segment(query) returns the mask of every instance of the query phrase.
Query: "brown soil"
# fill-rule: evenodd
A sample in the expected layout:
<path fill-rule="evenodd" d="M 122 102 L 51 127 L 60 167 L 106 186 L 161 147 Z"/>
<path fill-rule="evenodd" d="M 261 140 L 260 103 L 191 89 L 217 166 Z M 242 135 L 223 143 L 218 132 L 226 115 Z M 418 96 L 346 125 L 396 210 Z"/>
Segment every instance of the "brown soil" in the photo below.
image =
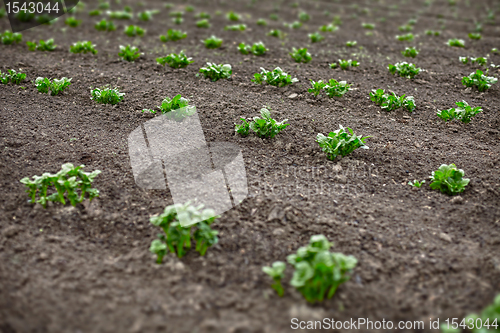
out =
<path fill-rule="evenodd" d="M 484 56 L 494 47 L 500 47 L 500 25 L 483 25 L 483 39 L 474 42 L 466 37 L 474 27 L 472 19 L 483 20 L 495 1 L 459 1 L 456 16 L 446 0 L 425 7 L 422 1 L 389 1 L 375 5 L 343 1 L 301 1 L 298 9 L 289 2 L 241 1 L 191 1 L 197 12 L 203 10 L 213 14 L 211 29 L 197 29 L 193 13 L 187 13 L 180 27 L 189 37 L 176 43 L 161 44 L 157 36 L 174 26 L 161 1 L 148 1 L 143 8 L 131 1 L 111 5 L 114 10 L 130 3 L 135 11 L 158 8 L 162 11 L 150 22 L 134 22 L 148 29 L 145 38 L 127 38 L 121 29 L 130 22 L 116 21 L 119 30 L 109 33 L 97 32 L 87 12 L 98 4 L 88 0 L 86 10 L 76 16 L 84 21 L 80 29 L 64 28 L 63 21 L 23 32 L 24 41 L 53 38 L 60 47 L 53 53 L 28 52 L 26 45 L 0 45 L 1 70 L 22 68 L 31 82 L 38 76 L 73 78 L 71 87 L 60 96 L 40 95 L 29 81 L 20 86 L 2 85 L 0 91 L 0 171 L 2 194 L 0 201 L 0 332 L 290 332 L 291 317 L 304 320 L 366 318 L 373 320 L 424 320 L 428 331 L 428 318 L 460 318 L 489 304 L 500 287 L 500 232 L 499 125 L 500 85 L 482 93 L 462 87 L 460 79 L 476 69 L 458 62 L 459 55 Z M 159 105 L 162 99 L 180 93 L 196 104 L 207 140 L 237 143 L 243 152 L 251 195 L 240 206 L 224 214 L 216 224 L 221 241 L 202 258 L 194 250 L 180 260 L 170 254 L 160 266 L 147 248 L 158 232 L 148 219 L 173 201 L 168 190 L 143 190 L 135 185 L 128 156 L 127 137 L 132 130 L 149 119 L 139 111 Z M 311 307 L 288 283 L 292 271 L 288 268 L 283 299 L 276 296 L 261 268 L 277 260 L 283 260 L 316 234 L 324 234 L 335 244 L 332 250 L 355 256 L 360 261 L 350 281 L 340 287 L 332 299 Z M 59 170 L 67 162 L 86 165 L 85 170 L 103 170 L 94 183 L 102 195 L 89 206 L 63 207 L 57 203 L 45 209 L 29 204 L 20 178 Z M 351 156 L 333 162 L 326 159 L 314 140 L 317 133 L 329 133 L 341 124 L 360 134 L 373 136 L 367 142 L 369 150 L 357 150 Z M 459 200 L 429 189 L 428 182 L 418 191 L 405 184 L 412 179 L 425 179 L 442 164 L 456 163 L 472 181 Z M 291 125 L 273 140 L 234 136 L 234 124 L 241 116 L 254 117 L 263 105 L 269 105 L 276 120 L 288 118 Z M 386 113 L 368 99 L 368 92 L 376 87 L 415 97 L 417 108 L 412 114 L 402 110 Z M 356 88 L 338 100 L 308 95 L 309 80 L 332 78 L 346 80 Z M 427 70 L 411 81 L 389 74 L 386 64 L 406 60 L 399 52 L 411 44 L 422 51 L 412 62 Z M 271 70 L 278 65 L 301 82 L 282 89 L 250 83 L 250 78 L 262 67 Z M 441 121 L 436 115 L 436 109 L 450 108 L 463 99 L 484 109 L 468 124 Z M 116 83 L 127 96 L 116 106 L 101 106 L 90 100 L 89 87 Z M 233 64 L 233 78 L 212 83 L 195 75 L 205 61 Z M 183 49 L 197 62 L 184 69 L 174 70 L 156 65 L 155 57 Z M 325 41 L 309 45 L 307 34 L 332 21 L 322 11 L 341 16 L 343 24 L 337 33 L 324 33 Z M 145 54 L 135 63 L 121 62 L 117 55 L 119 44 L 136 42 Z M 271 50 L 264 57 L 242 56 L 236 49 L 237 43 L 261 41 Z M 247 32 L 224 31 L 226 12 L 232 9 L 244 15 Z M 69 54 L 70 44 L 79 40 L 93 40 L 99 51 L 98 56 Z M 397 42 L 398 26 L 417 16 L 414 43 Z M 309 47 L 314 61 L 297 66 L 287 54 L 292 47 Z M 328 64 L 340 58 L 358 59 L 362 66 L 346 71 L 329 69 Z M 295 21 L 300 7 L 313 17 L 299 30 L 288 30 L 281 23 Z M 213 34 L 224 39 L 223 48 L 207 51 L 199 40 Z M 276 2 L 280 20 L 263 27 L 255 25 L 256 19 L 273 13 Z M 438 12 L 444 16 L 445 29 L 440 37 L 424 35 L 426 29 L 439 30 Z M 288 31 L 284 41 L 264 35 L 273 27 Z M 446 40 L 456 37 L 466 39 L 465 49 L 447 47 Z M 372 36 L 366 36 L 361 22 L 377 23 Z M 361 48 L 344 48 L 346 40 L 356 40 Z M 1 32 L 9 27 L 7 18 L 0 19 Z M 489 61 L 500 65 L 500 55 L 490 55 Z M 188 2 L 179 2 L 174 9 L 182 9 Z M 218 8 L 224 15 L 213 15 Z"/>

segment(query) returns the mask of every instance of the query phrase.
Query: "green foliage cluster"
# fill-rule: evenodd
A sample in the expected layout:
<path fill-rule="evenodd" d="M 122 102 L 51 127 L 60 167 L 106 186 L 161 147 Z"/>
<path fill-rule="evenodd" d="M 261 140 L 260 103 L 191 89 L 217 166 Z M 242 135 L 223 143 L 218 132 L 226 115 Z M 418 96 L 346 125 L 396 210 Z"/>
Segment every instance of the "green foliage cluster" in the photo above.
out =
<path fill-rule="evenodd" d="M 28 176 L 20 180 L 27 188 L 30 198 L 29 203 L 40 203 L 45 209 L 48 202 L 59 202 L 65 205 L 67 199 L 73 207 L 80 203 L 85 199 L 87 194 L 90 201 L 94 198 L 99 196 L 99 191 L 91 187 L 95 177 L 102 172 L 98 170 L 88 173 L 83 171 L 84 165 L 76 167 L 72 163 L 67 163 L 62 165 L 61 169 L 57 174 L 45 173 L 41 176 L 33 176 L 31 181 Z M 48 190 L 55 187 L 55 192 L 49 195 Z M 35 200 L 38 192 L 39 199 Z"/>
<path fill-rule="evenodd" d="M 226 79 L 232 76 L 232 68 L 230 64 L 220 64 L 218 65 L 213 63 L 207 62 L 206 66 L 201 68 L 200 68 L 199 72 L 203 74 L 205 78 L 208 78 L 212 80 L 212 81 L 216 81 L 220 79 Z"/>
<path fill-rule="evenodd" d="M 99 31 L 114 31 L 116 30 L 116 26 L 114 25 L 113 21 L 108 21 L 105 19 L 103 19 L 94 25 L 95 29 Z"/>
<path fill-rule="evenodd" d="M 168 55 L 165 57 L 160 57 L 156 58 L 157 63 L 163 66 L 167 64 L 172 68 L 184 68 L 188 66 L 190 64 L 195 62 L 191 60 L 192 58 L 186 56 L 183 50 L 181 50 L 179 54 L 172 53 Z"/>
<path fill-rule="evenodd" d="M 111 88 L 108 86 L 100 88 L 91 88 L 91 99 L 98 103 L 105 104 L 110 104 L 114 105 L 122 101 L 124 98 L 125 93 L 121 93 L 117 88 Z"/>
<path fill-rule="evenodd" d="M 331 132 L 326 136 L 320 133 L 319 132 L 316 138 L 316 141 L 319 145 L 321 147 L 322 151 L 326 153 L 328 159 L 333 160 L 339 155 L 343 157 L 348 155 L 358 148 L 367 149 L 369 148 L 365 144 L 365 142 L 368 137 L 356 136 L 351 128 L 345 128 L 341 125 L 339 125 L 339 129 L 335 131 Z"/>
<path fill-rule="evenodd" d="M 326 25 L 320 26 L 319 30 L 323 32 L 336 32 L 339 28 L 339 27 L 331 23 Z"/>
<path fill-rule="evenodd" d="M 24 81 L 26 77 L 26 73 L 17 72 L 13 69 L 9 69 L 8 71 L 7 69 L 7 73 L 2 73 L 0 69 L 0 83 L 4 84 L 8 84 L 10 82 L 13 84 L 19 84 L 23 81 Z"/>
<path fill-rule="evenodd" d="M 70 27 L 78 27 L 82 22 L 82 20 L 79 20 L 74 17 L 70 16 L 65 20 L 65 24 L 69 26 Z"/>
<path fill-rule="evenodd" d="M 325 85 L 323 89 L 327 95 L 327 96 L 331 98 L 336 97 L 342 97 L 346 92 L 350 90 L 351 84 L 349 84 L 345 81 L 338 81 L 334 79 L 330 79 L 328 83 L 328 84 Z"/>
<path fill-rule="evenodd" d="M 362 27 L 365 29 L 371 30 L 375 29 L 375 24 L 371 23 L 362 23 Z"/>
<path fill-rule="evenodd" d="M 445 121 L 448 121 L 454 119 L 460 120 L 464 123 L 469 123 L 473 117 L 477 114 L 482 111 L 482 107 L 472 107 L 465 101 L 464 101 L 454 103 L 459 107 L 457 108 L 453 108 L 446 110 L 438 110 L 437 115 Z"/>
<path fill-rule="evenodd" d="M 459 57 L 459 60 L 464 64 L 468 64 L 470 59 L 470 63 L 472 64 L 476 64 L 482 66 L 486 66 L 487 62 L 487 59 L 483 57 L 469 57 L 465 56 L 463 57 Z"/>
<path fill-rule="evenodd" d="M 273 138 L 280 132 L 290 125 L 286 123 L 288 119 L 278 122 L 275 119 L 271 118 L 271 114 L 269 109 L 266 107 L 262 107 L 260 113 L 262 118 L 256 116 L 249 124 L 244 118 L 240 118 L 243 122 L 241 125 L 235 124 L 235 131 L 243 136 L 248 136 L 250 128 L 258 136 L 262 138 Z"/>
<path fill-rule="evenodd" d="M 412 96 L 405 97 L 405 93 L 399 98 L 393 91 L 391 94 L 385 93 L 384 89 L 373 89 L 369 94 L 371 100 L 382 107 L 382 109 L 389 111 L 395 110 L 401 107 L 405 108 L 410 112 L 414 111 L 415 107 L 414 97 Z"/>
<path fill-rule="evenodd" d="M 229 25 L 224 28 L 224 30 L 235 31 L 245 31 L 247 27 L 245 24 L 237 24 L 233 25 Z"/>
<path fill-rule="evenodd" d="M 397 39 L 400 41 L 413 41 L 414 39 L 414 35 L 412 33 L 408 33 L 408 34 L 401 35 L 397 35 L 396 38 Z"/>
<path fill-rule="evenodd" d="M 196 20 L 196 24 L 198 28 L 210 28 L 211 26 L 211 25 L 208 19 L 201 19 L 197 21 Z"/>
<path fill-rule="evenodd" d="M 54 41 L 53 39 L 49 39 L 45 41 L 44 40 L 40 40 L 38 46 L 36 42 L 29 42 L 31 41 L 26 42 L 26 43 L 28 47 L 29 51 L 36 51 L 34 50 L 43 51 L 54 51 L 57 46 L 58 45 L 54 45 Z"/>
<path fill-rule="evenodd" d="M 464 40 L 460 39 L 452 38 L 454 39 L 450 39 L 447 41 L 447 45 L 454 47 L 465 47 L 465 43 Z"/>
<path fill-rule="evenodd" d="M 183 39 L 187 37 L 187 33 L 183 32 L 179 30 L 172 29 L 168 29 L 167 34 L 165 35 L 160 35 L 160 40 L 163 42 L 173 41 L 177 41 Z"/>
<path fill-rule="evenodd" d="M 49 78 L 38 77 L 34 82 L 35 86 L 39 92 L 44 93 L 48 93 L 49 89 L 52 96 L 57 95 L 62 92 L 71 85 L 71 79 L 64 77 L 60 79 L 53 79 L 52 82 Z"/>
<path fill-rule="evenodd" d="M 405 50 L 401 51 L 402 55 L 406 57 L 416 58 L 415 57 L 419 54 L 419 51 L 414 47 L 406 47 Z"/>
<path fill-rule="evenodd" d="M 480 33 L 469 33 L 468 36 L 470 39 L 475 40 L 480 40 L 482 36 L 481 35 Z"/>
<path fill-rule="evenodd" d="M 257 25 L 262 26 L 267 26 L 267 22 L 266 20 L 261 18 L 262 19 L 258 19 L 256 22 Z"/>
<path fill-rule="evenodd" d="M 349 59 L 350 60 L 340 59 L 338 61 L 338 65 L 337 63 L 333 63 L 329 65 L 331 69 L 337 68 L 339 65 L 341 69 L 346 70 L 350 67 L 357 67 L 359 66 L 359 62 L 358 61 Z"/>
<path fill-rule="evenodd" d="M 84 54 L 88 53 L 97 54 L 98 52 L 95 48 L 96 45 L 92 44 L 92 42 L 90 41 L 79 41 L 70 46 L 70 52 L 73 53 L 84 53 Z"/>
<path fill-rule="evenodd" d="M 233 21 L 239 21 L 241 19 L 241 15 L 238 14 L 232 11 L 228 12 L 226 16 L 228 20 Z"/>
<path fill-rule="evenodd" d="M 13 33 L 10 31 L 5 31 L 2 35 L 0 32 L 0 39 L 1 43 L 5 45 L 9 45 L 14 43 L 18 43 L 22 41 L 22 34 L 20 33 Z"/>
<path fill-rule="evenodd" d="M 497 78 L 484 75 L 482 71 L 478 69 L 475 73 L 471 73 L 467 78 L 467 76 L 462 78 L 462 84 L 466 86 L 467 87 L 471 87 L 476 86 L 479 92 L 481 92 L 485 91 L 491 87 L 491 85 L 496 84 L 498 80 Z"/>
<path fill-rule="evenodd" d="M 128 36 L 130 37 L 143 36 L 145 32 L 145 30 L 138 26 L 134 25 L 129 25 L 124 29 L 124 33 Z"/>
<path fill-rule="evenodd" d="M 324 38 L 325 37 L 320 34 L 321 33 L 316 32 L 309 34 L 308 35 L 312 43 L 319 42 L 323 40 Z"/>
<path fill-rule="evenodd" d="M 252 53 L 253 55 L 260 56 L 264 55 L 268 50 L 262 42 L 257 42 L 252 45 L 248 45 L 244 43 L 240 43 L 238 46 L 238 50 L 243 54 L 248 55 L 246 54 Z"/>
<path fill-rule="evenodd" d="M 124 10 L 122 11 L 108 11 L 107 14 L 111 19 L 118 19 L 123 20 L 132 19 L 133 15 L 133 14 Z"/>
<path fill-rule="evenodd" d="M 347 41 L 346 44 L 347 47 L 353 47 L 357 45 L 357 41 Z"/>
<path fill-rule="evenodd" d="M 408 185 L 413 186 L 411 187 L 421 188 L 421 187 L 425 181 L 425 180 L 419 182 L 418 180 L 414 180 L 413 182 L 411 181 L 408 182 Z"/>
<path fill-rule="evenodd" d="M 278 29 L 273 29 L 266 34 L 269 36 L 276 37 L 280 39 L 283 39 L 285 37 L 285 33 Z"/>
<path fill-rule="evenodd" d="M 312 57 L 307 48 L 300 48 L 298 49 L 294 48 L 293 47 L 292 52 L 289 53 L 293 60 L 298 63 L 307 63 L 311 61 L 312 59 Z"/>
<path fill-rule="evenodd" d="M 120 52 L 118 54 L 122 59 L 129 62 L 133 62 L 143 54 L 144 53 L 141 53 L 137 47 L 129 45 L 126 46 L 120 45 L 119 50 L 120 48 Z"/>
<path fill-rule="evenodd" d="M 447 164 L 442 164 L 437 171 L 433 171 L 431 178 L 430 188 L 435 190 L 439 190 L 443 193 L 450 195 L 455 195 L 463 192 L 470 181 L 470 179 L 463 178 L 465 172 L 461 169 L 457 169 L 456 164 L 445 165 Z"/>
<path fill-rule="evenodd" d="M 427 30 L 425 32 L 426 35 L 433 36 L 440 36 L 441 33 L 439 32 L 441 31 Z"/>
<path fill-rule="evenodd" d="M 157 107 L 159 108 L 162 114 L 165 114 L 174 110 L 185 108 L 189 106 L 189 99 L 182 97 L 180 93 L 172 98 L 167 97 L 163 99 L 161 105 Z"/>
<path fill-rule="evenodd" d="M 209 49 L 213 49 L 221 47 L 223 40 L 213 35 L 212 36 L 202 41 L 205 45 L 205 47 Z"/>
<path fill-rule="evenodd" d="M 268 71 L 261 67 L 261 73 L 254 73 L 254 79 L 250 80 L 253 82 L 259 84 L 266 82 L 271 85 L 278 87 L 282 87 L 293 84 L 293 83 L 298 82 L 298 78 L 293 78 L 288 74 L 283 71 L 280 67 L 276 67 L 273 71 Z"/>
<path fill-rule="evenodd" d="M 393 75 L 397 73 L 400 76 L 405 78 L 412 79 L 422 71 L 422 69 L 421 68 L 417 68 L 415 64 L 405 62 L 401 62 L 399 63 L 394 64 L 396 65 L 389 64 L 388 66 L 389 72 Z"/>
<path fill-rule="evenodd" d="M 191 240 L 193 239 L 195 243 L 195 249 L 201 256 L 205 255 L 208 247 L 215 245 L 218 241 L 218 231 L 212 230 L 210 226 L 215 222 L 217 217 L 212 209 L 205 209 L 201 211 L 203 205 L 196 207 L 187 202 L 186 204 L 176 204 L 167 206 L 162 214 L 150 218 L 150 222 L 154 225 L 163 229 L 164 234 L 158 234 L 158 238 L 151 243 L 150 252 L 157 255 L 157 263 L 161 264 L 165 255 L 170 251 L 175 254 L 181 259 L 191 247 Z"/>

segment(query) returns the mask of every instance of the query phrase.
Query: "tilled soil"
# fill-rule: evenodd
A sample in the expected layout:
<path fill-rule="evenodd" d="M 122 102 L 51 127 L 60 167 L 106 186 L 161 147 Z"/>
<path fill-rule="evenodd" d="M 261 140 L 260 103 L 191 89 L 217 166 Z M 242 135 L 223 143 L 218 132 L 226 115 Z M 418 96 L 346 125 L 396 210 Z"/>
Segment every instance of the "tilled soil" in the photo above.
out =
<path fill-rule="evenodd" d="M 484 20 L 487 8 L 497 8 L 494 1 L 459 2 L 455 8 L 440 0 L 426 7 L 423 1 L 364 3 L 342 1 L 300 1 L 298 8 L 285 1 L 191 1 L 196 11 L 185 14 L 182 25 L 174 25 L 161 1 L 111 3 L 114 10 L 128 4 L 135 10 L 161 9 L 151 22 L 132 21 L 148 30 L 143 38 L 128 38 L 121 29 L 130 22 L 116 20 L 118 30 L 109 34 L 96 31 L 87 12 L 98 4 L 89 0 L 84 11 L 75 15 L 84 21 L 78 29 L 66 27 L 62 21 L 23 32 L 24 42 L 18 45 L 0 45 L 1 70 L 22 69 L 31 81 L 39 76 L 72 78 L 72 85 L 60 96 L 41 95 L 31 82 L 0 86 L 0 167 L 2 195 L 0 199 L 0 332 L 290 332 L 292 317 L 304 320 L 367 318 L 371 320 L 423 320 L 427 332 L 429 319 L 460 318 L 489 304 L 500 288 L 500 179 L 499 84 L 483 93 L 461 86 L 461 78 L 480 68 L 459 63 L 458 56 L 485 56 L 494 47 L 500 47 L 500 25 L 484 23 L 481 41 L 468 40 L 467 35 L 474 28 L 473 19 Z M 239 206 L 223 214 L 216 224 L 220 240 L 203 258 L 193 251 L 180 260 L 169 254 L 159 266 L 148 249 L 159 230 L 148 219 L 173 202 L 169 190 L 143 190 L 135 184 L 128 155 L 127 138 L 131 131 L 150 119 L 139 110 L 159 105 L 164 97 L 180 93 L 196 105 L 207 142 L 224 141 L 237 144 L 243 152 L 250 194 Z M 335 244 L 332 250 L 355 256 L 359 261 L 350 281 L 341 286 L 332 299 L 311 306 L 288 284 L 292 271 L 287 269 L 284 298 L 277 297 L 261 267 L 284 259 L 316 234 L 323 234 Z M 102 170 L 94 183 L 101 193 L 97 200 L 74 207 L 54 204 L 45 209 L 28 203 L 20 178 L 58 171 L 63 163 L 86 164 L 85 171 Z M 369 150 L 358 149 L 348 157 L 329 162 L 314 140 L 317 134 L 336 130 L 340 124 L 368 138 Z M 442 164 L 455 163 L 472 180 L 464 193 L 453 198 L 428 188 L 428 181 L 419 191 L 407 185 L 408 180 L 426 179 Z M 234 124 L 241 117 L 255 117 L 263 104 L 271 107 L 273 117 L 292 124 L 272 140 L 234 135 Z M 381 88 L 415 97 L 417 107 L 413 114 L 403 110 L 385 112 L 368 99 L 370 89 Z M 406 60 L 399 51 L 412 44 L 422 51 L 412 62 L 426 70 L 411 81 L 389 74 L 386 64 Z M 342 98 L 315 97 L 307 92 L 309 81 L 333 78 L 353 83 L 353 89 Z M 261 67 L 270 70 L 278 66 L 301 81 L 285 89 L 257 85 L 249 81 Z M 450 108 L 460 99 L 484 108 L 469 124 L 441 121 L 436 115 L 437 109 Z M 90 100 L 90 87 L 118 84 L 126 99 L 115 106 L 102 106 Z M 211 82 L 195 75 L 206 61 L 232 64 L 234 73 L 231 79 Z M 175 70 L 157 65 L 154 58 L 182 50 L 196 62 L 185 69 Z M 326 40 L 310 45 L 307 35 L 333 19 L 323 11 L 342 17 L 343 24 L 336 33 L 322 33 Z M 236 50 L 237 43 L 263 41 L 270 50 L 264 57 L 243 56 Z M 136 43 L 145 54 L 134 63 L 122 62 L 117 55 L 119 44 Z M 241 13 L 249 29 L 244 32 L 223 31 L 229 9 Z M 90 40 L 97 45 L 98 56 L 69 54 L 69 46 L 79 40 Z M 52 38 L 59 47 L 53 52 L 28 52 L 25 41 Z M 397 42 L 398 27 L 416 16 L 415 42 Z M 311 63 L 296 65 L 287 54 L 292 48 L 307 46 L 314 57 Z M 189 33 L 186 39 L 173 43 L 162 44 L 157 37 L 175 26 Z M 340 58 L 358 59 L 362 66 L 346 71 L 330 69 L 329 64 Z M 293 22 L 302 8 L 313 18 L 295 31 L 284 27 L 282 22 Z M 211 29 L 196 28 L 194 14 L 203 10 L 212 14 Z M 213 34 L 224 39 L 223 48 L 207 51 L 200 40 Z M 453 37 L 466 39 L 466 49 L 450 48 L 445 42 Z M 257 18 L 268 18 L 272 12 L 281 18 L 265 27 L 255 25 Z M 284 41 L 265 35 L 273 27 L 288 32 Z M 366 36 L 361 22 L 376 23 L 372 36 Z M 423 31 L 443 26 L 442 36 L 426 36 Z M 490 63 L 500 64 L 500 55 L 489 54 Z M 347 40 L 357 40 L 358 47 L 345 48 Z M 8 28 L 7 18 L 0 19 L 1 32 Z M 181 1 L 171 10 L 181 10 L 189 3 Z"/>

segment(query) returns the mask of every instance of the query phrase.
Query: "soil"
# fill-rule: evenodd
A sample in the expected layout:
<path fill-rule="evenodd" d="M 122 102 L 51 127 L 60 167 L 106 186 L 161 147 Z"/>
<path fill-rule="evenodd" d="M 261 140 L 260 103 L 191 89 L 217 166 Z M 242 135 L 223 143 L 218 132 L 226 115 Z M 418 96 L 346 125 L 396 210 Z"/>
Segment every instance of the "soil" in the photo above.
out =
<path fill-rule="evenodd" d="M 306 320 L 366 318 L 373 320 L 424 320 L 425 329 L 405 331 L 429 331 L 429 319 L 461 318 L 488 305 L 500 289 L 500 131 L 500 84 L 482 93 L 462 86 L 460 79 L 480 67 L 460 64 L 458 56 L 489 56 L 489 62 L 500 64 L 500 55 L 488 53 L 494 47 L 500 48 L 500 24 L 484 24 L 481 41 L 468 40 L 467 35 L 474 28 L 473 19 L 484 20 L 487 8 L 497 8 L 495 1 L 459 1 L 455 8 L 440 0 L 426 7 L 423 1 L 383 1 L 376 3 L 344 1 L 300 1 L 298 9 L 285 1 L 190 1 L 196 11 L 186 13 L 182 25 L 173 24 L 162 1 L 111 3 L 114 10 L 128 4 L 135 10 L 160 9 L 151 22 L 132 21 L 148 30 L 143 38 L 128 38 L 121 29 L 130 22 L 116 20 L 118 31 L 106 33 L 96 31 L 87 12 L 97 6 L 97 1 L 87 1 L 85 10 L 75 15 L 84 21 L 79 28 L 64 27 L 63 20 L 23 32 L 23 44 L 0 46 L 1 70 L 22 69 L 30 82 L 39 76 L 72 78 L 72 84 L 61 96 L 40 95 L 31 82 L 0 86 L 0 180 L 0 332 L 291 332 L 291 318 Z M 202 257 L 193 251 L 180 260 L 169 254 L 159 266 L 148 249 L 159 230 L 148 219 L 173 202 L 169 190 L 143 190 L 135 184 L 128 155 L 127 138 L 130 132 L 151 118 L 140 111 L 160 104 L 163 98 L 181 94 L 197 107 L 207 142 L 224 141 L 237 144 L 244 154 L 250 194 L 239 206 L 223 214 L 215 225 L 221 240 Z M 284 298 L 277 297 L 261 267 L 292 254 L 315 234 L 323 234 L 334 243 L 333 251 L 355 256 L 359 261 L 349 281 L 341 286 L 332 299 L 311 306 L 289 284 L 291 269 L 286 270 Z M 97 200 L 74 207 L 54 204 L 45 209 L 29 204 L 20 178 L 56 171 L 65 163 L 86 164 L 85 171 L 102 170 L 93 186 L 102 192 Z M 316 133 L 328 134 L 340 125 L 352 128 L 358 135 L 368 136 L 369 150 L 356 149 L 350 156 L 330 162 L 315 142 Z M 292 124 L 273 139 L 243 138 L 234 134 L 234 124 L 241 117 L 255 117 L 263 104 L 271 107 L 273 117 Z M 464 193 L 454 198 L 430 189 L 428 177 L 442 164 L 455 163 L 471 180 Z M 369 100 L 368 93 L 376 87 L 414 96 L 417 107 L 413 114 L 403 110 L 386 112 Z M 484 108 L 469 124 L 441 121 L 436 115 L 437 109 L 450 108 L 460 99 Z M 387 64 L 406 60 L 399 51 L 412 44 L 422 51 L 412 62 L 426 70 L 411 80 L 389 74 Z M 279 66 L 301 81 L 285 89 L 251 83 L 254 73 Z M 311 80 L 347 80 L 354 88 L 342 98 L 315 97 L 307 92 Z M 118 84 L 126 99 L 115 106 L 97 104 L 89 98 L 90 87 Z M 212 82 L 195 76 L 206 61 L 233 65 L 233 78 Z M 185 69 L 174 70 L 157 65 L 154 58 L 182 50 L 196 61 Z M 322 33 L 326 39 L 310 45 L 307 34 L 332 21 L 332 15 L 340 15 L 343 23 L 336 33 Z M 263 41 L 270 50 L 264 57 L 243 56 L 236 50 L 237 43 Z M 136 43 L 145 54 L 134 63 L 122 62 L 117 55 L 119 44 Z M 249 29 L 244 32 L 223 31 L 229 9 L 242 14 Z M 29 52 L 24 42 L 54 37 L 58 48 L 53 52 Z M 69 54 L 69 46 L 79 40 L 92 40 L 99 52 L 96 56 Z M 415 17 L 415 42 L 397 42 L 398 27 Z M 309 64 L 295 64 L 288 54 L 292 47 L 308 47 L 314 59 Z M 162 44 L 157 37 L 175 26 L 189 33 L 187 39 Z M 296 31 L 283 27 L 283 22 L 293 22 L 302 8 L 313 18 Z M 345 71 L 328 67 L 339 58 L 360 60 L 361 66 Z M 211 29 L 196 28 L 194 14 L 202 10 L 212 14 Z M 214 34 L 224 40 L 222 49 L 206 50 L 200 40 Z M 255 25 L 256 20 L 276 12 L 280 19 L 264 27 Z M 283 29 L 289 35 L 283 40 L 264 35 L 272 28 Z M 464 38 L 465 49 L 446 46 L 447 39 Z M 366 35 L 361 22 L 376 23 L 372 36 Z M 428 180 L 420 190 L 406 184 L 411 180 Z M 440 36 L 425 36 L 426 29 L 439 30 L 442 23 L 445 27 Z M 347 40 L 357 40 L 358 47 L 345 48 Z M 183 9 L 189 2 L 179 1 L 172 10 Z M 6 18 L 0 20 L 2 32 L 10 26 Z"/>

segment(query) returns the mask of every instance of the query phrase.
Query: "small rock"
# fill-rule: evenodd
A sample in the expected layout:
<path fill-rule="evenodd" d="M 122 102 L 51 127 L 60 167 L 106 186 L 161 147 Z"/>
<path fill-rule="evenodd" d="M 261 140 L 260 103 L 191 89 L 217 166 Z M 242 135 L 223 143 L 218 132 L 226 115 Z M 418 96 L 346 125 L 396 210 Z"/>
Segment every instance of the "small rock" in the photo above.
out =
<path fill-rule="evenodd" d="M 39 259 L 42 260 L 46 260 L 48 258 L 48 254 L 44 252 L 42 252 L 41 254 L 40 252 Z"/>
<path fill-rule="evenodd" d="M 420 148 L 422 146 L 418 143 L 416 143 L 414 144 L 416 148 Z"/>
<path fill-rule="evenodd" d="M 447 242 L 450 242 L 451 244 L 452 240 L 451 236 L 450 236 L 447 234 L 442 232 L 442 233 L 439 234 L 439 238 Z"/>
<path fill-rule="evenodd" d="M 2 235 L 6 238 L 10 238 L 16 235 L 21 231 L 22 231 L 22 227 L 16 225 L 12 225 L 7 227 L 2 231 Z"/>
<path fill-rule="evenodd" d="M 297 97 L 299 95 L 295 93 L 293 93 L 289 95 L 288 98 L 293 99 Z"/>
<path fill-rule="evenodd" d="M 453 198 L 450 201 L 450 203 L 455 204 L 463 204 L 463 198 L 461 196 L 457 196 Z"/>
<path fill-rule="evenodd" d="M 279 236 L 280 236 L 284 234 L 286 232 L 281 228 L 276 228 L 272 233 L 274 234 L 272 235 Z"/>
<path fill-rule="evenodd" d="M 183 263 L 179 261 L 177 262 L 172 266 L 174 270 L 176 270 L 180 271 L 184 270 L 185 267 Z"/>
<path fill-rule="evenodd" d="M 346 184 L 347 182 L 347 177 L 343 175 L 337 175 L 334 177 L 334 181 L 335 181 L 342 184 Z"/>

